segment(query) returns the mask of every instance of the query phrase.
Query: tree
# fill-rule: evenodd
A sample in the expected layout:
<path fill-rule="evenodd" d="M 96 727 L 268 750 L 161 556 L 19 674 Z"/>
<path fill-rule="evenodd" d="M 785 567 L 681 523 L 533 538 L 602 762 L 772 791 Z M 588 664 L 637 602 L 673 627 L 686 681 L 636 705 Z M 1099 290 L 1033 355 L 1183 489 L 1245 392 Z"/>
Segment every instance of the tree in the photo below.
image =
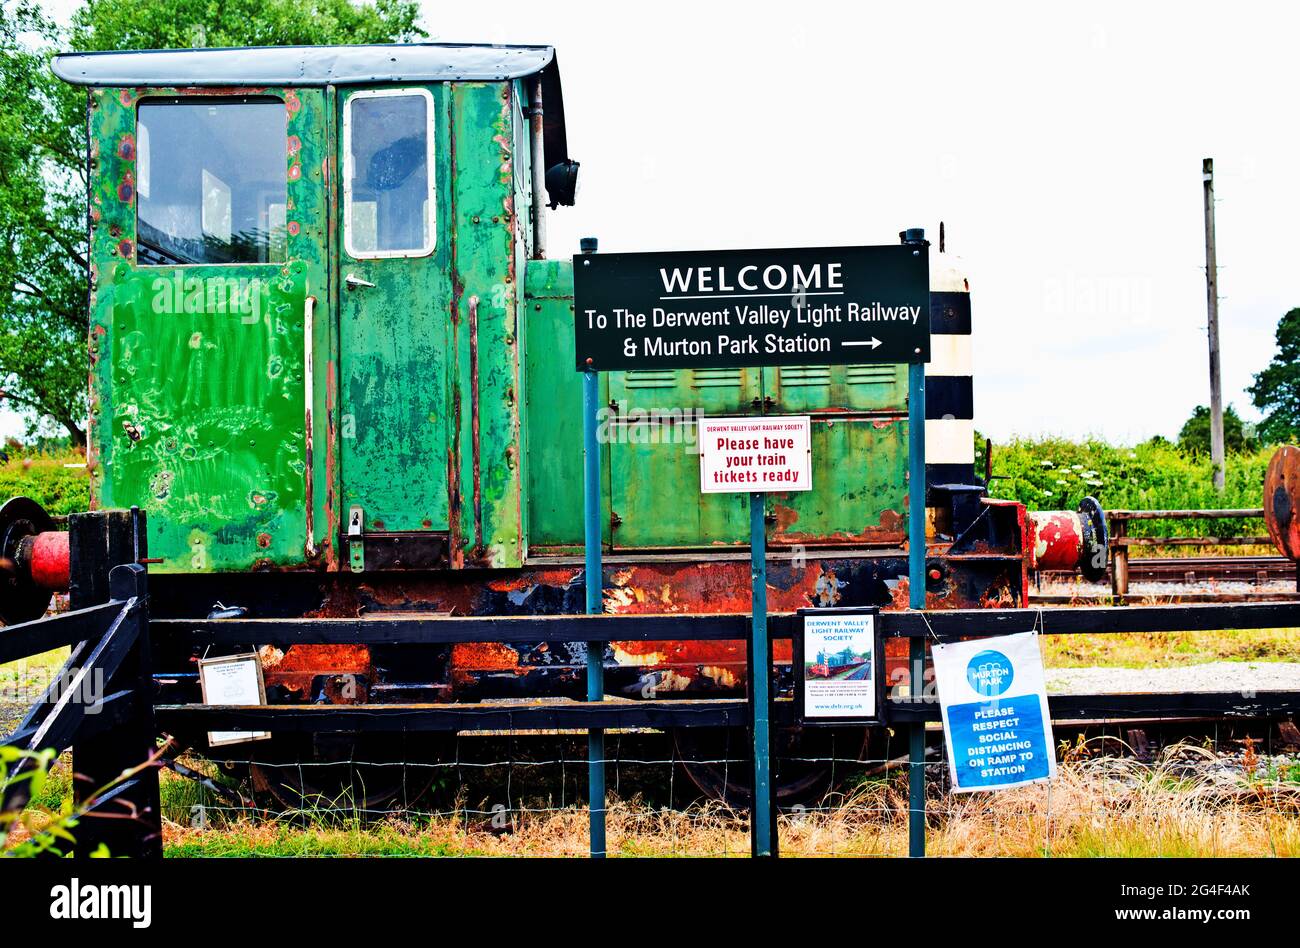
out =
<path fill-rule="evenodd" d="M 1198 454 L 1209 453 L 1211 448 L 1210 409 L 1206 406 L 1197 406 L 1181 430 L 1178 437 L 1178 447 L 1188 454 Z M 1242 452 L 1256 449 L 1257 442 L 1252 433 L 1247 433 L 1245 425 L 1233 406 L 1229 404 L 1224 412 L 1224 442 L 1226 452 Z"/>
<path fill-rule="evenodd" d="M 91 50 L 406 42 L 427 35 L 418 27 L 418 0 L 377 0 L 373 4 L 339 0 L 89 0 L 74 14 L 70 29 L 62 35 L 40 13 L 33 0 L 0 0 L 0 245 L 13 249 L 0 259 L 0 382 L 5 404 L 29 416 L 33 428 L 44 418 L 64 426 L 76 445 L 84 445 L 88 379 L 85 195 L 85 90 L 64 84 L 51 74 L 48 60 L 53 49 Z"/>
<path fill-rule="evenodd" d="M 1254 376 L 1254 385 L 1249 388 L 1254 406 L 1266 415 L 1260 427 L 1261 438 L 1267 443 L 1277 443 L 1296 439 L 1300 432 L 1300 308 L 1291 310 L 1281 317 L 1276 332 L 1277 352 L 1268 367 Z"/>
<path fill-rule="evenodd" d="M 75 444 L 85 443 L 81 426 L 86 410 L 87 364 L 84 212 L 73 198 L 74 189 L 84 195 L 84 132 L 72 133 L 58 121 L 58 95 L 43 47 L 54 40 L 54 29 L 31 2 L 0 4 L 0 244 L 9 250 L 0 257 L 0 387 L 4 404 L 35 420 L 47 417 L 66 427 Z"/>

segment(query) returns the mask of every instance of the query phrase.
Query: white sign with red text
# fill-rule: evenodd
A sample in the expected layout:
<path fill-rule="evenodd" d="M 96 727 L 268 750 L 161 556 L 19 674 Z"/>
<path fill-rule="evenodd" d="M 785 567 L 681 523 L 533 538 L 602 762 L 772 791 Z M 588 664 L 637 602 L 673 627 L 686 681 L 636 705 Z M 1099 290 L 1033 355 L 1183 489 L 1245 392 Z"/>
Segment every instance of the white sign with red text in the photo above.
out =
<path fill-rule="evenodd" d="M 702 493 L 807 491 L 811 489 L 810 420 L 808 416 L 766 416 L 762 417 L 709 418 L 700 420 L 700 483 Z"/>

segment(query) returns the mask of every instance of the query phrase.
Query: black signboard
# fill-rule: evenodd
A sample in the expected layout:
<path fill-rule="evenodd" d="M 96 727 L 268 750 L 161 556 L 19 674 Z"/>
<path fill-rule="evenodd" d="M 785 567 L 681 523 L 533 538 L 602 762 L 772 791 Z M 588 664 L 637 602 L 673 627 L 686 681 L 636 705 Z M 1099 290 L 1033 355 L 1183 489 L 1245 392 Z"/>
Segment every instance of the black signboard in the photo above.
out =
<path fill-rule="evenodd" d="M 577 368 L 603 371 L 660 368 L 695 368 L 867 363 L 916 363 L 930 360 L 928 256 L 924 247 L 904 244 L 858 247 L 576 255 L 574 261 Z"/>

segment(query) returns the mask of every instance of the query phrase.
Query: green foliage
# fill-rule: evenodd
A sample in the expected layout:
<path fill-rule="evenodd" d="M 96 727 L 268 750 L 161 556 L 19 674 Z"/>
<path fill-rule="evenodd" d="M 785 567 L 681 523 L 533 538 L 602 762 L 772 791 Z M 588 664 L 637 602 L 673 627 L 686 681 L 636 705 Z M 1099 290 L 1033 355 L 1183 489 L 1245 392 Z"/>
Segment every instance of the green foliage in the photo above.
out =
<path fill-rule="evenodd" d="M 0 257 L 0 384 L 4 397 L 0 404 L 28 415 L 30 419 L 50 418 L 67 429 L 78 444 L 85 440 L 80 426 L 86 410 L 85 176 L 85 120 L 64 115 L 65 94 L 49 69 L 45 49 L 56 40 L 55 30 L 30 0 L 0 3 L 0 245 L 7 249 Z"/>
<path fill-rule="evenodd" d="M 74 831 L 82 819 L 99 805 L 104 817 L 129 818 L 129 810 L 110 814 L 107 798 L 113 791 L 142 773 L 158 767 L 163 750 L 157 749 L 143 762 L 127 769 L 77 803 L 72 792 L 71 778 L 66 771 L 51 769 L 57 753 L 51 749 L 32 751 L 0 744 L 0 797 L 11 799 L 11 809 L 0 810 L 0 856 L 26 858 L 45 855 L 70 855 L 76 843 Z M 92 858 L 106 858 L 112 855 L 102 842 L 88 855 Z M 12 831 L 20 826 L 27 832 L 17 843 L 11 843 Z"/>
<path fill-rule="evenodd" d="M 1277 352 L 1268 367 L 1254 377 L 1254 385 L 1249 389 L 1255 407 L 1265 413 L 1265 421 L 1260 427 L 1260 434 L 1265 443 L 1278 443 L 1296 440 L 1300 432 L 1300 308 L 1289 310 L 1280 320 L 1276 332 Z"/>
<path fill-rule="evenodd" d="M 373 3 L 354 3 L 350 0 L 222 0 L 97 0 L 85 3 L 73 16 L 71 29 L 63 36 L 31 0 L 0 0 L 0 246 L 12 249 L 0 258 L 0 404 L 27 415 L 33 432 L 44 418 L 66 428 L 76 445 L 85 444 L 82 423 L 87 411 L 86 210 L 86 92 L 60 82 L 48 68 L 54 50 L 150 49 L 209 46 L 376 43 L 407 41 L 426 35 L 418 26 L 419 6 L 415 0 L 377 0 Z"/>
<path fill-rule="evenodd" d="M 1188 420 L 1181 429 L 1178 438 L 1178 446 L 1183 452 L 1191 454 L 1209 454 L 1211 450 L 1211 420 L 1210 409 L 1206 406 L 1197 406 Z M 1229 453 L 1255 450 L 1258 446 L 1258 442 L 1252 434 L 1248 436 L 1243 422 L 1232 405 L 1228 405 L 1224 411 L 1223 425 L 1225 450 Z"/>
<path fill-rule="evenodd" d="M 74 808 L 70 797 L 60 792 L 57 797 L 60 806 L 55 814 L 47 814 L 38 806 L 0 811 L 0 850 L 8 858 L 32 858 L 44 855 L 68 855 L 76 841 L 72 833 L 86 807 Z M 0 746 L 0 769 L 9 776 L 0 779 L 0 788 L 6 792 L 19 792 L 33 802 L 42 800 L 52 782 L 50 766 L 55 756 L 54 750 L 30 751 L 8 746 Z M 18 842 L 9 846 L 10 836 L 17 825 L 23 827 L 27 834 Z M 96 851 L 95 856 L 107 855 L 106 851 Z"/>
<path fill-rule="evenodd" d="M 85 459 L 76 453 L 65 455 L 25 457 L 15 457 L 6 463 L 0 463 L 0 503 L 11 497 L 23 495 L 38 501 L 51 515 L 61 515 L 89 509 L 89 479 L 85 467 L 67 467 L 66 464 L 81 464 Z"/>
<path fill-rule="evenodd" d="M 418 27 L 419 3 L 412 0 L 385 0 L 359 4 L 346 0 L 224 0 L 220 3 L 189 0 L 102 0 L 84 5 L 74 16 L 71 36 L 73 48 L 80 50 L 147 49 L 289 45 L 321 45 L 408 42 L 428 35 Z"/>
<path fill-rule="evenodd" d="M 1214 492 L 1209 454 L 1188 454 L 1164 439 L 1156 439 L 1131 447 L 1116 447 L 1094 439 L 1079 443 L 1056 439 L 1015 441 L 994 447 L 992 495 L 1020 501 L 1032 509 L 1074 509 L 1084 496 L 1095 496 L 1106 509 L 1185 509 L 1254 508 L 1262 506 L 1263 479 L 1271 454 L 1271 448 L 1227 455 L 1224 493 Z M 1130 534 L 1160 536 L 1191 535 L 1213 536 L 1248 531 L 1263 533 L 1262 521 L 1139 521 L 1131 524 Z"/>

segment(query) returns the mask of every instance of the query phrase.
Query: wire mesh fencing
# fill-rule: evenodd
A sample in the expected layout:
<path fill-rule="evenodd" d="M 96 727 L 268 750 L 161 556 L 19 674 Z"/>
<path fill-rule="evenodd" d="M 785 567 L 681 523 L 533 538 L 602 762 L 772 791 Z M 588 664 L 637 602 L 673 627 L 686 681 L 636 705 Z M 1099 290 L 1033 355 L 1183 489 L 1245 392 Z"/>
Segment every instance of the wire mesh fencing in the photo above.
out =
<path fill-rule="evenodd" d="M 163 807 L 169 849 L 174 855 L 257 854 L 270 855 L 517 855 L 584 856 L 589 855 L 586 737 L 582 732 L 457 734 L 404 759 L 369 757 L 361 744 L 317 745 L 315 759 L 254 742 L 181 755 L 163 781 Z M 1250 853 L 1300 854 L 1300 756 L 1267 743 L 1218 746 L 1213 734 L 1168 745 L 1142 759 L 1119 731 L 1061 740 L 1059 775 L 1054 781 L 995 793 L 952 794 L 941 734 L 934 728 L 927 735 L 926 793 L 927 852 L 932 855 L 1230 855 Z M 750 762 L 743 730 L 692 736 L 642 730 L 610 731 L 606 737 L 606 829 L 610 856 L 747 857 L 750 853 Z M 868 735 L 835 728 L 816 744 L 773 749 L 780 856 L 895 857 L 908 855 L 907 737 L 881 728 Z"/>

